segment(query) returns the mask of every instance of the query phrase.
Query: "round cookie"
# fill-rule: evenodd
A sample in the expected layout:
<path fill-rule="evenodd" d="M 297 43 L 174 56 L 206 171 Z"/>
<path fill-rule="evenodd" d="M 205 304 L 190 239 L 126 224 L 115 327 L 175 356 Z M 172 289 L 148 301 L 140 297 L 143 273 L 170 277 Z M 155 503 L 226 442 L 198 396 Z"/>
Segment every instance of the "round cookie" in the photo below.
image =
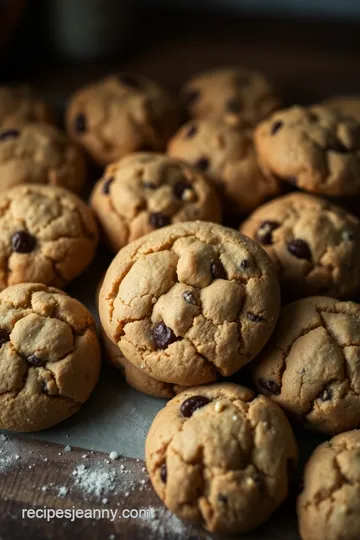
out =
<path fill-rule="evenodd" d="M 70 141 L 66 135 L 53 126 L 33 123 L 24 125 L 15 129 L 8 129 L 0 131 L 0 191 L 25 183 L 32 184 L 39 184 L 58 185 L 77 193 L 81 191 L 84 185 L 86 174 L 85 160 L 81 151 Z"/>
<path fill-rule="evenodd" d="M 360 288 L 360 222 L 356 217 L 322 199 L 302 193 L 293 193 L 274 200 L 257 209 L 242 225 L 240 229 L 242 233 L 259 242 L 277 265 L 280 281 L 287 296 L 295 298 L 320 294 L 336 297 L 350 297 Z"/>
<path fill-rule="evenodd" d="M 193 120 L 181 128 L 170 141 L 168 147 L 168 154 L 173 157 L 185 160 L 206 173 L 219 187 L 225 199 L 227 213 L 238 214 L 247 214 L 263 203 L 267 199 L 278 194 L 280 190 L 280 182 L 274 178 L 266 178 L 262 175 L 258 166 L 252 138 L 252 133 L 233 126 L 229 123 L 207 119 L 197 121 Z"/>
<path fill-rule="evenodd" d="M 0 130 L 4 131 L 13 128 L 18 127 L 26 123 L 32 122 L 49 123 L 53 123 L 53 114 L 48 103 L 35 95 L 29 87 L 17 87 L 13 88 L 4 86 L 0 86 Z"/>
<path fill-rule="evenodd" d="M 297 509 L 301 539 L 306 540 L 358 540 L 360 536 L 360 430 L 353 430 L 336 436 L 316 448 L 306 465 L 304 473 L 304 488 L 297 502 Z"/>
<path fill-rule="evenodd" d="M 66 111 L 66 123 L 68 131 L 72 138 L 85 148 L 94 160 L 101 165 L 105 165 L 119 159 L 125 155 L 138 150 L 147 150 L 160 151 L 164 150 L 169 137 L 173 134 L 179 124 L 179 112 L 175 104 L 165 90 L 152 81 L 144 77 L 124 73 L 111 76 L 78 90 L 71 98 Z"/>
<path fill-rule="evenodd" d="M 181 98 L 190 117 L 199 119 L 212 118 L 219 120 L 225 118 L 235 124 L 246 126 L 253 126 L 280 106 L 280 100 L 269 81 L 261 74 L 255 71 L 242 68 L 221 68 L 196 75 L 186 82 L 181 91 Z"/>
<path fill-rule="evenodd" d="M 98 240 L 98 232 L 96 222 L 91 209 L 75 195 L 62 188 L 53 186 L 23 185 L 3 192 L 0 205 L 0 289 L 23 282 L 38 282 L 62 288 L 69 282 L 86 269 L 94 257 Z"/>
<path fill-rule="evenodd" d="M 343 116 L 330 108 L 317 106 L 307 107 L 292 106 L 294 107 L 276 112 L 269 118 L 258 125 L 254 133 L 254 138 L 260 166 L 266 176 L 273 176 L 310 192 L 335 196 L 351 196 L 360 194 L 360 124 L 355 119 Z"/>
<path fill-rule="evenodd" d="M 90 203 L 102 227 L 106 241 L 115 252 L 128 243 L 154 230 L 170 224 L 185 221 L 203 220 L 217 222 L 221 220 L 221 211 L 219 199 L 216 189 L 199 171 L 184 163 L 161 154 L 147 153 L 135 153 L 107 167 L 103 177 L 96 185 L 91 196 Z"/>
<path fill-rule="evenodd" d="M 121 250 L 113 260 L 107 272 L 100 292 L 99 307 L 101 321 L 105 331 L 112 341 L 116 343 L 129 361 L 149 375 L 162 381 L 185 386 L 202 384 L 216 380 L 221 376 L 230 376 L 254 358 L 269 339 L 277 319 L 280 301 L 278 280 L 271 260 L 256 243 L 234 230 L 206 222 L 188 222 L 173 225 L 152 233 L 130 244 Z"/>
<path fill-rule="evenodd" d="M 275 331 L 267 346 L 256 362 L 252 377 L 258 390 L 270 397 L 292 416 L 307 428 L 327 434 L 334 434 L 360 426 L 359 408 L 360 404 L 360 373 L 358 368 L 360 357 L 360 305 L 352 302 L 343 302 L 325 297 L 309 297 L 289 304 L 283 308 Z"/>
<path fill-rule="evenodd" d="M 354 117 L 358 121 L 360 121 L 360 96 L 335 96 L 327 99 L 322 102 L 323 105 L 333 108 L 340 113 L 346 116 Z"/>
<path fill-rule="evenodd" d="M 289 472 L 294 469 L 297 459 L 297 447 L 291 427 L 281 409 L 264 396 L 255 397 L 252 391 L 234 384 L 224 383 L 188 389 L 171 400 L 156 416 L 147 437 L 145 450 L 147 468 L 155 491 L 170 510 L 183 520 L 202 525 L 209 531 L 226 534 L 246 533 L 265 522 L 286 497 L 289 489 Z"/>
<path fill-rule="evenodd" d="M 0 429 L 28 432 L 42 430 L 57 424 L 74 414 L 89 397 L 98 380 L 100 365 L 100 349 L 92 316 L 81 303 L 56 289 L 33 283 L 14 285 L 4 290 L 0 294 Z"/>

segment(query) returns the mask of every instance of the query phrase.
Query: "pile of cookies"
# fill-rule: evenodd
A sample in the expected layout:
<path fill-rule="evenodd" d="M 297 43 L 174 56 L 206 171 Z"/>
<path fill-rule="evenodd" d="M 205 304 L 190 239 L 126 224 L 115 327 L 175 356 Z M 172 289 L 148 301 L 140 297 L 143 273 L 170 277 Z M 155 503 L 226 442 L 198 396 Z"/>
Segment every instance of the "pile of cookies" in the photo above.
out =
<path fill-rule="evenodd" d="M 86 269 L 94 258 L 99 238 L 115 255 L 97 291 L 103 349 L 108 361 L 123 372 L 129 384 L 143 393 L 171 399 L 155 418 L 146 441 L 146 464 L 155 490 L 170 510 L 182 519 L 223 534 L 245 533 L 264 523 L 288 496 L 298 459 L 297 443 L 290 423 L 334 438 L 316 448 L 304 470 L 304 487 L 297 504 L 300 532 L 304 540 L 360 538 L 357 513 L 360 509 L 360 379 L 360 306 L 352 301 L 360 289 L 360 221 L 343 206 L 360 194 L 360 123 L 356 116 L 356 100 L 334 99 L 318 106 L 281 108 L 281 99 L 264 76 L 250 70 L 225 68 L 195 76 L 185 84 L 177 101 L 154 81 L 130 74 L 113 75 L 77 91 L 67 104 L 66 135 L 53 125 L 53 116 L 47 104 L 26 89 L 0 89 L 0 165 L 2 197 L 0 223 L 0 428 L 18 431 L 34 431 L 52 426 L 76 412 L 89 396 L 99 377 L 100 348 L 92 316 L 83 305 L 60 290 Z M 78 196 L 85 184 L 89 159 L 104 168 L 87 205 Z M 252 390 L 229 381 L 234 374 L 252 381 Z"/>

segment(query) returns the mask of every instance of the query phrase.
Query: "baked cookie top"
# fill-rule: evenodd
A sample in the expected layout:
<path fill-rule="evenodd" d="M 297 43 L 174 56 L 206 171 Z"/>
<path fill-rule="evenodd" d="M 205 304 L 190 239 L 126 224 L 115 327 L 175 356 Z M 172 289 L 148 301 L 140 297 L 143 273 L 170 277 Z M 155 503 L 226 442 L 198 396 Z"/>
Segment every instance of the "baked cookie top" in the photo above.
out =
<path fill-rule="evenodd" d="M 269 257 L 256 243 L 234 230 L 206 222 L 189 222 L 172 225 L 152 233 L 128 245 L 117 254 L 107 272 L 100 292 L 99 309 L 104 330 L 114 343 L 118 344 L 126 358 L 149 375 L 162 381 L 187 386 L 209 382 L 236 372 L 256 355 L 266 343 L 274 328 L 279 310 L 279 287 L 274 267 Z"/>
<path fill-rule="evenodd" d="M 221 218 L 221 211 L 219 199 L 216 189 L 201 172 L 184 163 L 161 154 L 147 153 L 134 153 L 107 167 L 103 177 L 96 185 L 91 196 L 90 203 L 102 226 L 106 240 L 115 252 L 128 243 L 152 231 L 173 223 L 185 221 L 204 220 L 218 222 Z"/>
<path fill-rule="evenodd" d="M 165 148 L 167 141 L 176 129 L 179 121 L 179 113 L 177 107 L 166 91 L 156 83 L 144 77 L 125 73 L 117 75 L 113 75 L 78 90 L 70 99 L 66 113 L 66 123 L 68 131 L 72 138 L 85 148 L 95 161 L 103 166 L 119 159 L 125 155 L 138 150 L 145 150 L 161 151 Z"/>
<path fill-rule="evenodd" d="M 352 302 L 342 302 L 326 297 L 308 297 L 288 305 L 283 308 L 275 331 L 266 348 L 257 361 L 252 375 L 258 390 L 270 397 L 307 428 L 328 434 L 335 434 L 359 426 L 360 388 L 360 375 L 357 367 L 360 359 L 360 305 Z"/>
<path fill-rule="evenodd" d="M 345 196 L 360 194 L 360 124 L 355 119 L 341 115 L 329 107 L 322 107 L 318 106 L 306 107 L 293 106 L 293 107 L 276 112 L 257 126 L 255 130 L 254 137 L 259 163 L 265 175 L 272 175 L 310 192 L 330 195 Z"/>
<path fill-rule="evenodd" d="M 243 387 L 227 383 L 187 389 L 171 400 L 155 417 L 146 440 L 146 462 L 152 483 L 161 500 L 182 519 L 203 525 L 209 531 L 227 534 L 244 533 L 263 523 L 284 499 L 288 493 L 289 473 L 296 463 L 297 457 L 296 443 L 290 426 L 283 412 L 268 399 L 263 396 L 254 397 L 253 392 Z"/>
<path fill-rule="evenodd" d="M 0 86 L 0 129 L 5 130 L 20 126 L 25 123 L 33 122 L 48 123 L 53 123 L 53 114 L 49 104 L 42 99 L 35 95 L 33 91 L 28 87 L 14 87 Z"/>

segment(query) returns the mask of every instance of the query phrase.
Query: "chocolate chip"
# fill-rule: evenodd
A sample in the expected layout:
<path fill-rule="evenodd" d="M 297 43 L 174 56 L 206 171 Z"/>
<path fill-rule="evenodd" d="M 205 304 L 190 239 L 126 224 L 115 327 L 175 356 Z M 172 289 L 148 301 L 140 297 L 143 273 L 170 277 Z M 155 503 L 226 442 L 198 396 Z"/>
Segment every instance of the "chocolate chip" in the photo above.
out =
<path fill-rule="evenodd" d="M 110 192 L 110 187 L 114 180 L 114 177 L 112 177 L 108 179 L 103 183 L 102 190 L 103 194 L 108 195 Z"/>
<path fill-rule="evenodd" d="M 355 236 L 353 231 L 349 230 L 344 230 L 342 233 L 342 239 L 345 241 L 353 241 Z"/>
<path fill-rule="evenodd" d="M 0 329 L 0 349 L 2 345 L 10 340 L 10 337 L 9 332 L 5 331 L 7 330 Z"/>
<path fill-rule="evenodd" d="M 27 363 L 31 366 L 38 367 L 42 366 L 44 364 L 44 360 L 42 359 L 41 359 L 34 354 L 29 356 L 26 359 Z"/>
<path fill-rule="evenodd" d="M 171 328 L 167 327 L 164 322 L 160 322 L 155 325 L 152 330 L 152 334 L 154 342 L 158 350 L 159 349 L 166 349 L 167 347 L 178 339 L 175 335 Z"/>
<path fill-rule="evenodd" d="M 18 231 L 12 235 L 11 242 L 13 251 L 20 253 L 30 253 L 35 247 L 36 243 L 36 239 L 29 233 L 25 231 Z"/>
<path fill-rule="evenodd" d="M 351 152 L 351 150 L 344 145 L 341 141 L 337 140 L 335 140 L 335 141 L 326 147 L 327 152 L 328 151 L 331 151 L 342 154 Z"/>
<path fill-rule="evenodd" d="M 185 400 L 182 404 L 180 408 L 180 411 L 183 417 L 190 418 L 196 410 L 206 405 L 211 402 L 210 401 L 207 397 L 198 395 L 199 396 L 193 396 Z"/>
<path fill-rule="evenodd" d="M 272 380 L 260 378 L 258 380 L 258 384 L 267 391 L 272 394 L 279 395 L 281 392 L 281 388 L 279 384 Z"/>
<path fill-rule="evenodd" d="M 254 314 L 251 312 L 247 312 L 247 318 L 252 322 L 258 322 L 256 323 L 263 322 L 264 320 L 264 318 L 258 315 Z"/>
<path fill-rule="evenodd" d="M 240 100 L 241 99 L 235 98 L 231 98 L 227 100 L 225 107 L 226 107 L 226 111 L 230 113 L 234 113 L 234 114 L 238 113 L 243 109 L 243 105 Z"/>
<path fill-rule="evenodd" d="M 227 504 L 228 500 L 228 499 L 225 495 L 221 494 L 219 494 L 218 497 L 217 496 L 219 502 L 223 504 Z"/>
<path fill-rule="evenodd" d="M 240 268 L 244 270 L 248 268 L 249 266 L 249 261 L 246 259 L 244 259 L 240 264 Z"/>
<path fill-rule="evenodd" d="M 170 217 L 160 212 L 156 212 L 149 215 L 149 221 L 152 227 L 157 229 L 160 228 L 164 227 L 170 224 L 172 222 L 171 221 Z"/>
<path fill-rule="evenodd" d="M 42 393 L 46 394 L 47 395 L 48 395 L 48 391 L 47 384 L 44 380 L 41 385 L 41 389 Z"/>
<path fill-rule="evenodd" d="M 136 89 L 142 89 L 143 86 L 142 82 L 138 76 L 132 74 L 126 73 L 122 73 L 117 76 L 117 77 L 120 82 L 126 86 Z"/>
<path fill-rule="evenodd" d="M 290 253 L 296 257 L 300 259 L 305 259 L 310 261 L 312 257 L 310 249 L 306 241 L 305 241 L 301 239 L 292 239 L 294 240 L 289 241 L 287 245 L 287 248 L 289 252 Z"/>
<path fill-rule="evenodd" d="M 75 117 L 74 122 L 74 130 L 78 133 L 82 133 L 86 132 L 87 128 L 86 123 L 86 118 L 84 114 L 82 113 L 80 113 Z"/>
<path fill-rule="evenodd" d="M 166 483 L 167 479 L 167 468 L 165 463 L 161 465 L 160 472 L 160 478 L 163 483 Z"/>
<path fill-rule="evenodd" d="M 190 90 L 185 90 L 183 91 L 183 95 L 184 99 L 188 105 L 192 104 L 198 99 L 200 95 L 200 91 L 195 89 L 188 89 Z"/>
<path fill-rule="evenodd" d="M 203 158 L 198 159 L 193 165 L 200 170 L 204 172 L 209 169 L 210 162 L 208 158 L 203 157 Z"/>
<path fill-rule="evenodd" d="M 264 245 L 270 245 L 274 242 L 273 241 L 272 235 L 273 231 L 280 227 L 280 223 L 279 223 L 275 221 L 269 221 L 271 220 L 262 222 L 256 233 L 256 240 L 260 243 Z"/>
<path fill-rule="evenodd" d="M 326 389 L 320 394 L 319 399 L 322 401 L 328 401 L 332 399 L 332 390 L 330 389 Z"/>
<path fill-rule="evenodd" d="M 194 137 L 197 132 L 197 127 L 195 125 L 191 125 L 186 131 L 185 136 L 186 138 L 190 138 Z"/>
<path fill-rule="evenodd" d="M 173 192 L 175 196 L 177 199 L 182 200 L 182 199 L 184 192 L 188 189 L 192 189 L 192 187 L 188 182 L 184 181 L 178 181 L 173 187 Z"/>
<path fill-rule="evenodd" d="M 283 126 L 283 122 L 281 121 L 277 121 L 273 123 L 271 127 L 271 135 L 275 135 L 282 127 Z"/>
<path fill-rule="evenodd" d="M 216 279 L 227 279 L 227 277 L 225 269 L 223 265 L 220 260 L 216 260 L 212 262 L 211 267 L 211 272 L 215 280 Z"/>
<path fill-rule="evenodd" d="M 192 291 L 186 291 L 183 293 L 183 297 L 186 302 L 193 305 L 197 305 L 197 302 L 195 297 Z"/>
<path fill-rule="evenodd" d="M 0 133 L 0 141 L 4 141 L 10 139 L 16 138 L 18 137 L 20 133 L 19 130 L 14 129 L 10 129 Z"/>

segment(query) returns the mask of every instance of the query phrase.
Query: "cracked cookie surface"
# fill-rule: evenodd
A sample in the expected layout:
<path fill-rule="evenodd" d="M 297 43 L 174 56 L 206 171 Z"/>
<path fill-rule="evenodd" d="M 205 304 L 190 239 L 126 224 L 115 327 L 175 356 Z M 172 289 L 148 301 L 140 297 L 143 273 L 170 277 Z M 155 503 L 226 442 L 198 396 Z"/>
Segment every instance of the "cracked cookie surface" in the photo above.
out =
<path fill-rule="evenodd" d="M 296 106 L 276 112 L 256 127 L 254 134 L 254 138 L 260 166 L 266 176 L 273 176 L 310 192 L 335 196 L 350 196 L 360 194 L 360 123 L 352 118 L 341 115 L 329 107 L 312 106 L 307 108 Z"/>
<path fill-rule="evenodd" d="M 34 185 L 23 185 L 3 192 L 0 204 L 0 289 L 23 282 L 39 282 L 61 288 L 86 269 L 94 257 L 98 239 L 98 232 L 96 222 L 92 212 L 83 201 L 68 191 L 59 187 Z"/>
<path fill-rule="evenodd" d="M 225 118 L 235 124 L 248 127 L 253 126 L 273 111 L 279 108 L 280 102 L 268 80 L 261 73 L 242 68 L 222 68 L 209 71 L 193 76 L 183 87 L 181 93 L 182 100 L 190 117 L 201 119 L 212 117 L 217 120 Z"/>
<path fill-rule="evenodd" d="M 360 423 L 359 415 L 360 399 L 360 305 L 350 302 L 343 302 L 325 297 L 308 297 L 290 304 L 282 308 L 277 327 L 271 339 L 256 363 L 253 374 L 253 379 L 259 391 L 269 396 L 287 412 L 307 428 L 327 434 L 334 434 L 358 427 Z"/>
<path fill-rule="evenodd" d="M 144 149 L 156 151 L 164 150 L 168 139 L 175 131 L 179 122 L 179 113 L 177 107 L 167 92 L 154 82 L 144 77 L 124 73 L 111 76 L 78 90 L 70 99 L 66 113 L 66 121 L 67 129 L 72 138 L 82 146 L 98 164 L 105 165 L 119 159 L 125 155 L 135 151 Z"/>
<path fill-rule="evenodd" d="M 258 166 L 253 143 L 251 131 L 245 131 L 226 122 L 222 122 L 207 119 L 197 121 L 193 120 L 181 128 L 170 141 L 168 147 L 168 154 L 173 157 L 185 160 L 206 173 L 218 186 L 226 202 L 226 211 L 235 214 L 240 214 L 248 213 L 261 204 L 268 198 L 274 196 L 280 192 L 280 182 L 274 178 L 266 178 L 262 175 Z"/>
<path fill-rule="evenodd" d="M 259 242 L 271 257 L 278 269 L 279 280 L 287 297 L 295 299 L 300 297 L 321 294 L 339 298 L 348 298 L 360 288 L 360 223 L 358 219 L 342 209 L 322 199 L 302 193 L 293 193 L 274 200 L 257 209 L 240 227 L 242 233 Z"/>
<path fill-rule="evenodd" d="M 20 184 L 44 184 L 64 187 L 76 193 L 81 191 L 84 185 L 86 174 L 85 160 L 81 150 L 72 143 L 65 134 L 52 125 L 30 123 L 13 129 L 0 130 L 0 190 L 2 191 Z"/>
<path fill-rule="evenodd" d="M 28 87 L 12 87 L 0 86 L 0 129 L 5 130 L 20 126 L 26 123 L 30 122 L 53 123 L 53 115 L 50 106 L 42 99 L 35 95 L 33 91 Z"/>
<path fill-rule="evenodd" d="M 297 508 L 301 538 L 305 540 L 358 540 L 360 536 L 360 430 L 353 430 L 339 435 L 317 447 L 306 464 L 304 475 L 304 488 L 298 499 Z"/>
<path fill-rule="evenodd" d="M 100 364 L 100 349 L 95 330 L 95 325 L 90 313 L 81 303 L 56 289 L 33 283 L 11 286 L 0 293 L 0 428 L 15 431 L 35 431 L 45 429 L 64 420 L 76 412 L 88 398 L 98 379 Z"/>
<path fill-rule="evenodd" d="M 115 252 L 130 242 L 152 231 L 176 222 L 200 220 L 219 222 L 221 218 L 221 210 L 218 194 L 214 186 L 199 171 L 184 163 L 161 154 L 147 153 L 135 153 L 124 158 L 118 162 L 108 166 L 103 177 L 96 185 L 91 196 L 90 203 L 102 227 L 106 241 Z"/>
<path fill-rule="evenodd" d="M 255 397 L 253 392 L 243 387 L 228 383 L 224 383 L 187 389 L 171 400 L 156 416 L 147 437 L 145 450 L 147 467 L 153 486 L 162 501 L 183 520 L 200 524 L 210 531 L 227 534 L 244 533 L 262 524 L 288 495 L 289 472 L 297 463 L 297 447 L 291 427 L 281 409 L 264 396 Z"/>
<path fill-rule="evenodd" d="M 234 373 L 254 358 L 269 339 L 277 319 L 280 301 L 278 280 L 271 260 L 256 243 L 234 230 L 206 222 L 188 222 L 173 225 L 152 233 L 128 245 L 117 254 L 106 273 L 99 300 L 100 317 L 106 334 L 117 344 L 127 359 L 150 376 L 162 381 L 187 386 L 206 383 Z"/>

